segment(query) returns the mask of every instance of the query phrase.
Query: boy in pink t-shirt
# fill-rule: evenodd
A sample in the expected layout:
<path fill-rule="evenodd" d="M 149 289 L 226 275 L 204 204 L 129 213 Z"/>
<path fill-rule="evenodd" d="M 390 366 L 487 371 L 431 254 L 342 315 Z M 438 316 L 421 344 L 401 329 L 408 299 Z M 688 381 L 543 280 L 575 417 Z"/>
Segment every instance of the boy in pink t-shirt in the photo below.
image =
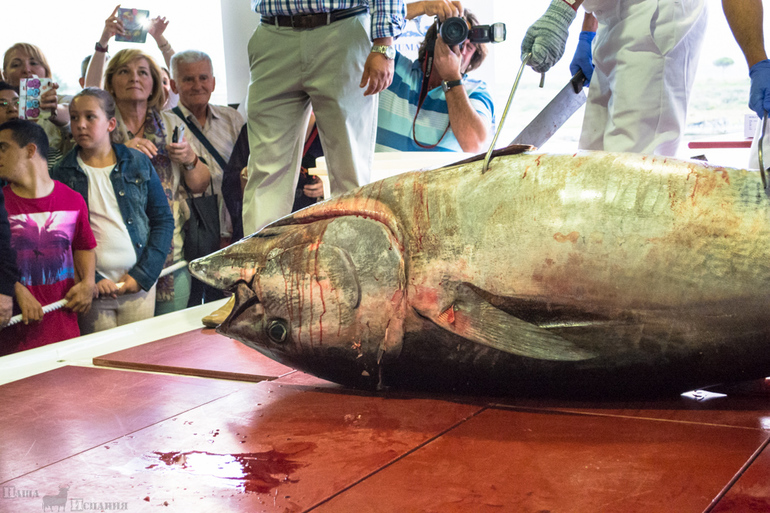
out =
<path fill-rule="evenodd" d="M 0 178 L 11 183 L 3 189 L 11 232 L 11 244 L 16 252 L 20 278 L 14 289 L 16 303 L 24 321 L 2 331 L 0 354 L 8 354 L 79 336 L 77 313 L 88 312 L 93 297 L 95 274 L 95 240 L 88 221 L 88 210 L 82 197 L 61 183 L 50 179 L 47 162 L 48 143 L 45 133 L 37 124 L 23 120 L 13 120 L 0 125 Z M 65 307 L 42 316 L 42 306 L 62 300 L 68 301 Z"/>

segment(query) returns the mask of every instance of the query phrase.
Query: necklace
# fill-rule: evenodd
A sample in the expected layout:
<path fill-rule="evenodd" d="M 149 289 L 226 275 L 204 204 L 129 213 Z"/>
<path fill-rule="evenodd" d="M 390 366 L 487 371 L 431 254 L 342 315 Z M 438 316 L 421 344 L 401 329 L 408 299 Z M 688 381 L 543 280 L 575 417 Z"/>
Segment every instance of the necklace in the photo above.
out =
<path fill-rule="evenodd" d="M 142 123 L 138 128 L 138 130 L 134 134 L 126 125 L 127 133 L 130 139 L 132 139 L 138 136 L 140 136 L 144 133 L 144 129 L 146 122 L 146 116 Z"/>

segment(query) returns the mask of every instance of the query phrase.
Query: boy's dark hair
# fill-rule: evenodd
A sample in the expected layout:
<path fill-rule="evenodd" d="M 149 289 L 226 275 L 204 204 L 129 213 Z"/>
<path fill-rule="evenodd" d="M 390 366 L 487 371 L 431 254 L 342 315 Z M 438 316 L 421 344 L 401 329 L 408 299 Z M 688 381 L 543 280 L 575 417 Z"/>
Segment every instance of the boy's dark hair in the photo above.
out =
<path fill-rule="evenodd" d="M 36 145 L 38 154 L 47 161 L 49 146 L 49 142 L 44 130 L 36 123 L 28 120 L 18 119 L 12 119 L 0 125 L 0 132 L 4 130 L 10 130 L 12 139 L 19 147 L 23 148 L 31 143 Z"/>
<path fill-rule="evenodd" d="M 4 81 L 0 81 L 0 91 L 7 90 L 15 91 L 18 95 L 18 88 L 13 86 L 8 83 Z"/>

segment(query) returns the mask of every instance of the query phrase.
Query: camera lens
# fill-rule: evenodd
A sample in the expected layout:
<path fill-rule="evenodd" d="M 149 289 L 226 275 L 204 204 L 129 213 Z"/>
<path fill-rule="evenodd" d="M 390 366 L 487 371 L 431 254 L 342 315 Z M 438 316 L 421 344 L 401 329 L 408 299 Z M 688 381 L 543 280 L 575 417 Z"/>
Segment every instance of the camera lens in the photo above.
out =
<path fill-rule="evenodd" d="M 459 44 L 466 40 L 468 33 L 468 24 L 463 18 L 457 17 L 451 17 L 441 24 L 440 29 L 440 35 L 445 44 L 449 46 L 454 46 Z"/>

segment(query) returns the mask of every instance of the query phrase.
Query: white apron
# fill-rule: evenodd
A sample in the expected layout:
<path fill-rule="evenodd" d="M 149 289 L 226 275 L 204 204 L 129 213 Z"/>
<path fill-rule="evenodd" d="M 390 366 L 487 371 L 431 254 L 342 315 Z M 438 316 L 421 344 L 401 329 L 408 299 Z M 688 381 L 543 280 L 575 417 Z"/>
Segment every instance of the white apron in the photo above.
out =
<path fill-rule="evenodd" d="M 586 0 L 583 5 L 585 9 L 596 14 L 599 24 L 593 47 L 594 74 L 591 81 L 579 147 L 583 149 L 641 153 L 671 156 L 675 156 L 686 122 L 686 110 L 696 70 L 706 24 L 706 0 Z"/>

